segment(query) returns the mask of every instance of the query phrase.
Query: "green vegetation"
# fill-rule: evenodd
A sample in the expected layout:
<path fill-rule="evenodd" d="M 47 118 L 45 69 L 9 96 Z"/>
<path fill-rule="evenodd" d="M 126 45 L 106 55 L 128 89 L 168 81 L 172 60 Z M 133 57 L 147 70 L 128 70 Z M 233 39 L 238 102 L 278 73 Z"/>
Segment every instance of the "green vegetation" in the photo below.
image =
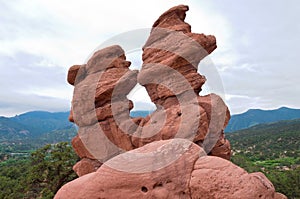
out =
<path fill-rule="evenodd" d="M 26 157 L 27 156 L 33 151 L 47 144 L 54 144 L 60 142 L 71 141 L 71 140 L 76 134 L 76 130 L 74 126 L 59 130 L 54 130 L 50 132 L 46 133 L 43 134 L 38 137 L 28 137 L 20 138 L 13 136 L 11 138 L 7 139 L 0 136 L 0 160 L 2 160 L 3 156 L 8 156 L 15 155 L 23 153 Z"/>
<path fill-rule="evenodd" d="M 243 168 L 249 172 L 263 172 L 273 184 L 275 187 L 276 191 L 284 194 L 290 199 L 300 199 L 300 168 L 299 163 L 295 163 L 300 159 L 284 159 L 286 158 L 281 159 L 262 161 L 258 161 L 254 162 L 252 161 L 244 155 L 238 154 L 234 154 L 231 161 Z M 286 165 L 288 166 L 281 166 Z"/>
<path fill-rule="evenodd" d="M 76 178 L 76 175 L 72 169 L 72 167 L 78 159 L 77 155 L 73 151 L 72 147 L 66 142 L 62 142 L 54 145 L 47 145 L 31 153 L 29 157 L 12 157 L 7 160 L 0 162 L 0 198 L 6 199 L 17 198 L 53 198 L 54 195 L 62 185 Z"/>
<path fill-rule="evenodd" d="M 279 122 L 259 125 L 243 130 L 228 134 L 225 136 L 230 140 L 233 151 L 232 161 L 249 172 L 263 172 L 273 184 L 278 192 L 285 194 L 290 199 L 300 199 L 300 119 L 295 120 L 281 121 Z"/>

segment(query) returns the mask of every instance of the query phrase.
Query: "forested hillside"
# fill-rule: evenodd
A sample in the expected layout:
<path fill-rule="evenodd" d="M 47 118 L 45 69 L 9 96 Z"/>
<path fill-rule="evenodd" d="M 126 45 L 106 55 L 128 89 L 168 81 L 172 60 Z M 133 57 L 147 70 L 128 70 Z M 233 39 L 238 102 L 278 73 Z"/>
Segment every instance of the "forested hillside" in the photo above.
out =
<path fill-rule="evenodd" d="M 230 141 L 233 151 L 232 161 L 250 172 L 260 171 L 265 173 L 266 175 L 272 182 L 276 188 L 276 190 L 286 195 L 290 198 L 300 198 L 300 119 L 293 120 L 290 120 L 258 125 L 247 129 L 228 134 L 226 136 Z"/>

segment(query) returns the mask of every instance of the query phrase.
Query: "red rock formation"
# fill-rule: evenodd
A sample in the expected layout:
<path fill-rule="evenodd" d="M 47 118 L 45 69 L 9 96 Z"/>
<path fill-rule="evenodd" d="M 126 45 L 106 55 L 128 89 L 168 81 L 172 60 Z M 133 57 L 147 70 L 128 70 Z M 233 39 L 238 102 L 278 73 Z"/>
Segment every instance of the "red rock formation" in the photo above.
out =
<path fill-rule="evenodd" d="M 230 155 L 230 146 L 228 141 L 221 135 L 230 117 L 228 109 L 220 97 L 214 94 L 202 97 L 198 95 L 202 86 L 206 81 L 205 77 L 197 72 L 198 62 L 216 48 L 216 41 L 214 36 L 191 33 L 190 25 L 184 22 L 185 14 L 189 7 L 181 5 L 173 8 L 163 14 L 154 24 L 150 35 L 143 49 L 143 65 L 140 72 L 129 70 L 130 62 L 126 61 L 123 49 L 119 46 L 112 46 L 95 52 L 85 65 L 75 65 L 70 68 L 67 79 L 70 84 L 75 86 L 71 112 L 69 120 L 76 123 L 79 127 L 79 134 L 73 141 L 73 146 L 78 155 L 82 158 L 103 162 L 119 154 L 158 140 L 172 139 L 176 137 L 188 139 L 204 147 L 207 153 L 229 159 Z M 157 110 L 146 118 L 134 119 L 130 118 L 129 112 L 133 107 L 132 102 L 125 97 L 138 82 L 146 88 L 151 99 L 157 106 Z M 77 164 L 77 171 L 79 168 L 81 164 Z"/>
<path fill-rule="evenodd" d="M 276 193 L 273 186 L 264 175 L 259 173 L 249 174 L 242 169 L 229 162 L 231 152 L 230 145 L 223 132 L 230 118 L 229 110 L 221 98 L 214 94 L 198 96 L 207 78 L 197 72 L 199 62 L 216 48 L 216 40 L 214 36 L 208 36 L 191 32 L 191 26 L 184 21 L 188 6 L 181 5 L 170 9 L 160 16 L 153 26 L 150 35 L 143 48 L 143 62 L 142 69 L 138 72 L 129 69 L 130 63 L 126 59 L 123 49 L 119 46 L 111 46 L 95 52 L 86 64 L 72 66 L 69 70 L 67 81 L 75 87 L 69 120 L 76 123 L 79 127 L 78 134 L 72 141 L 73 148 L 81 159 L 73 168 L 80 177 L 61 188 L 55 197 L 59 199 L 68 198 L 285 198 Z M 145 87 L 152 101 L 158 107 L 153 113 L 144 118 L 130 118 L 129 111 L 133 108 L 133 104 L 126 96 L 138 82 Z"/>
<path fill-rule="evenodd" d="M 201 97 L 198 94 L 207 78 L 197 72 L 199 62 L 216 48 L 216 40 L 214 36 L 208 36 L 201 34 L 191 33 L 191 26 L 184 21 L 185 17 L 185 13 L 189 8 L 186 6 L 182 5 L 170 9 L 162 15 L 159 18 L 154 24 L 150 35 L 143 49 L 143 65 L 141 70 L 138 75 L 138 82 L 145 87 L 151 99 L 159 108 L 148 118 L 146 118 L 143 124 L 144 128 L 134 134 L 137 138 L 132 139 L 135 147 L 139 147 L 156 140 L 167 139 L 178 137 L 188 139 L 204 147 L 208 154 L 213 148 L 213 155 L 219 156 L 228 159 L 230 158 L 230 146 L 225 137 L 220 135 L 227 124 L 230 117 L 227 107 L 223 102 L 221 98 L 216 95 L 212 95 Z M 209 136 L 209 141 L 204 142 L 205 138 Z M 161 127 L 159 132 L 157 127 Z M 156 132 L 153 136 L 149 135 Z M 153 126 L 153 121 L 156 122 Z"/>
<path fill-rule="evenodd" d="M 105 163 L 95 172 L 88 174 L 73 181 L 63 186 L 58 192 L 55 197 L 56 199 L 103 198 L 170 198 L 174 199 L 178 198 L 229 199 L 234 199 L 238 198 L 249 199 L 259 198 L 272 199 L 287 198 L 280 194 L 276 193 L 272 184 L 262 173 L 255 173 L 249 174 L 245 171 L 227 160 L 218 157 L 206 156 L 204 151 L 197 145 L 185 139 L 170 139 L 172 140 L 156 141 L 130 152 L 124 153 L 113 158 Z M 165 165 L 167 159 L 171 161 Z"/>
<path fill-rule="evenodd" d="M 118 154 L 124 150 L 129 150 L 133 149 L 129 135 L 121 131 L 113 118 L 113 114 L 123 115 L 122 122 L 126 122 L 126 119 L 129 119 L 129 111 L 133 106 L 132 102 L 125 97 L 135 85 L 136 81 L 137 71 L 132 71 L 128 69 L 131 63 L 127 61 L 123 50 L 118 46 L 112 46 L 95 52 L 87 64 L 80 66 L 76 65 L 71 67 L 68 74 L 68 82 L 75 86 L 71 110 L 69 120 L 76 123 L 79 128 L 78 135 L 72 141 L 73 147 L 80 158 L 83 158 L 82 162 L 76 164 L 74 169 L 79 176 L 94 171 L 106 160 Z M 115 107 L 116 112 L 112 112 L 112 106 Z M 115 99 L 112 101 L 112 96 Z"/>

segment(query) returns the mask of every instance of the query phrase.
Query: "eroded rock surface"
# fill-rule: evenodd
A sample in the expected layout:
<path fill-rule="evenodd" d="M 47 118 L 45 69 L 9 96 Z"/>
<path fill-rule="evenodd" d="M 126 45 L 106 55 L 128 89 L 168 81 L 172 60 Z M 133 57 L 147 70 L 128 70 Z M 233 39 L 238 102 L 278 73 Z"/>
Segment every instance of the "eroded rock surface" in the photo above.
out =
<path fill-rule="evenodd" d="M 130 62 L 126 60 L 125 53 L 120 46 L 112 46 L 96 51 L 85 65 L 74 65 L 69 69 L 68 82 L 75 86 L 71 112 L 69 119 L 79 126 L 78 136 L 72 142 L 75 150 L 80 157 L 103 162 L 119 154 L 158 140 L 177 138 L 184 138 L 203 146 L 207 153 L 229 159 L 230 155 L 230 145 L 222 133 L 230 117 L 227 107 L 219 96 L 213 94 L 205 96 L 198 96 L 202 86 L 207 79 L 197 72 L 199 62 L 216 48 L 216 40 L 214 36 L 192 33 L 190 25 L 184 22 L 187 6 L 180 5 L 165 12 L 154 24 L 150 35 L 143 48 L 143 65 L 140 72 L 129 70 Z M 133 103 L 125 97 L 138 82 L 145 87 L 151 99 L 158 109 L 145 118 L 134 119 L 129 116 L 129 112 L 133 107 Z M 97 146 L 97 142 L 102 142 L 101 146 Z M 204 140 L 209 137 L 209 141 Z"/>
<path fill-rule="evenodd" d="M 188 199 L 192 198 L 215 199 L 234 199 L 239 198 L 252 199 L 257 198 L 274 199 L 285 196 L 275 192 L 273 185 L 262 173 L 255 173 L 249 174 L 244 170 L 235 165 L 229 161 L 218 157 L 211 156 L 207 156 L 201 147 L 185 139 L 172 139 L 153 142 L 135 150 L 116 156 L 105 163 L 95 172 L 88 174 L 73 181 L 63 186 L 55 196 L 56 199 L 60 199 L 109 198 L 147 198 L 151 199 L 156 198 Z"/>
<path fill-rule="evenodd" d="M 93 54 L 86 64 L 73 66 L 69 69 L 67 81 L 75 87 L 69 119 L 79 127 L 78 134 L 72 141 L 73 148 L 81 159 L 73 168 L 80 177 L 62 187 L 54 198 L 69 198 L 198 198 L 285 198 L 275 191 L 273 186 L 263 174 L 259 173 L 250 174 L 228 161 L 231 154 L 230 142 L 225 138 L 224 130 L 230 118 L 230 114 L 226 105 L 218 95 L 214 94 L 203 96 L 198 95 L 206 80 L 205 76 L 198 73 L 198 65 L 201 60 L 217 48 L 215 36 L 192 33 L 190 25 L 184 21 L 188 7 L 181 5 L 172 8 L 161 15 L 154 23 L 148 39 L 143 48 L 143 64 L 140 71 L 129 69 L 130 62 L 126 60 L 124 49 L 117 45 L 111 46 L 97 51 Z M 126 97 L 137 83 L 145 87 L 150 98 L 157 108 L 153 113 L 144 118 L 130 118 L 130 111 L 133 107 L 133 103 Z"/>

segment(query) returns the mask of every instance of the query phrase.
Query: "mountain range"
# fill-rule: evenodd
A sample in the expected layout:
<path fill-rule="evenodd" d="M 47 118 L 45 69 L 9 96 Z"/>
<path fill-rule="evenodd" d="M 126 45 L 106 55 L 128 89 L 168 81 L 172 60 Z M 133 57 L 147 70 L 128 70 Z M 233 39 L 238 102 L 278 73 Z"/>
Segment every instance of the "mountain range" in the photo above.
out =
<path fill-rule="evenodd" d="M 7 143 L 21 142 L 23 145 L 27 142 L 31 142 L 35 139 L 35 142 L 43 144 L 48 143 L 53 143 L 61 141 L 70 141 L 76 134 L 76 126 L 68 121 L 69 112 L 54 112 L 54 113 L 42 111 L 33 111 L 11 117 L 0 117 L 0 144 Z M 300 109 L 294 109 L 283 107 L 275 110 L 269 110 L 251 109 L 244 113 L 232 116 L 226 129 L 225 132 L 231 132 L 251 127 L 260 124 L 300 118 Z M 149 111 L 131 111 L 131 117 L 144 117 L 150 113 Z"/>
<path fill-rule="evenodd" d="M 69 122 L 68 119 L 69 112 L 59 112 L 53 113 L 42 111 L 35 111 L 29 112 L 23 114 L 8 118 L 9 117 L 0 117 L 0 152 L 11 152 L 31 150 L 36 149 L 46 144 L 59 142 L 66 141 L 70 141 L 72 137 L 76 136 L 76 130 L 75 125 Z"/>
<path fill-rule="evenodd" d="M 251 109 L 244 113 L 240 114 L 232 115 L 232 116 L 225 130 L 225 132 L 233 132 L 239 130 L 248 128 L 256 125 L 261 124 L 280 121 L 285 120 L 290 120 L 300 118 L 300 109 L 294 109 L 285 107 L 281 107 L 281 108 L 273 110 L 271 110 Z"/>
<path fill-rule="evenodd" d="M 24 137 L 37 137 L 42 135 L 42 134 L 50 132 L 56 130 L 72 128 L 74 125 L 68 121 L 69 112 L 59 112 L 53 113 L 42 111 L 32 111 L 34 112 L 29 112 L 9 118 L 5 117 L 0 117 L 0 134 L 1 138 L 11 138 L 13 135 L 21 138 Z"/>

